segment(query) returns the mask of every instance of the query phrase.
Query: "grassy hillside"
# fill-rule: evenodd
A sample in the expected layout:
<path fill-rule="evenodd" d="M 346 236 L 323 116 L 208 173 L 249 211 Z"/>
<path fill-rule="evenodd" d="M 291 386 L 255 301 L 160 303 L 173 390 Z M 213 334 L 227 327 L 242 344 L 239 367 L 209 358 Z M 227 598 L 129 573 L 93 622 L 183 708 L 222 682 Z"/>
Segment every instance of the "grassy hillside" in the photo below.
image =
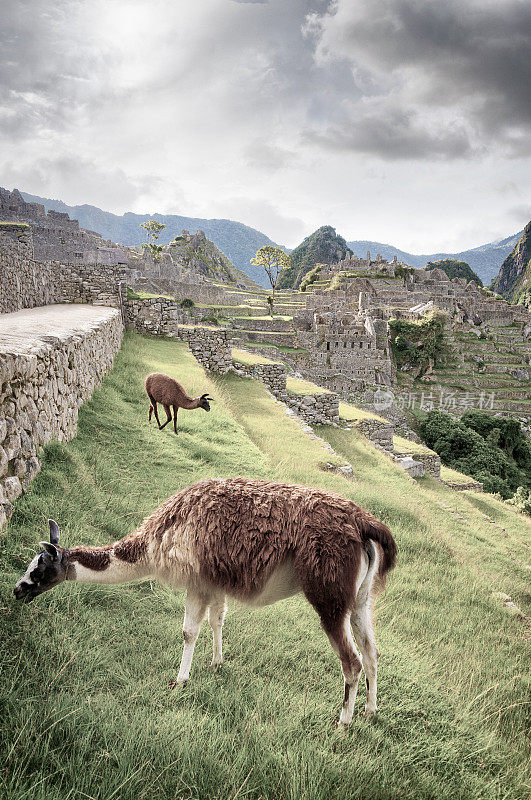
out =
<path fill-rule="evenodd" d="M 49 445 L 41 473 L 18 504 L 2 541 L 0 688 L 2 711 L 0 795 L 4 800 L 124 800 L 233 798 L 274 799 L 376 798 L 522 800 L 530 795 L 525 780 L 528 683 L 526 676 L 525 621 L 495 593 L 502 592 L 529 615 L 526 537 L 530 528 L 524 518 L 489 496 L 453 492 L 428 478 L 416 484 L 352 430 L 321 429 L 339 455 L 354 465 L 355 481 L 322 469 L 321 463 L 335 459 L 316 440 L 311 440 L 257 382 L 231 375 L 208 379 L 181 343 L 146 339 L 130 333 L 111 373 L 80 414 L 79 433 L 72 443 Z M 399 563 L 377 608 L 377 633 L 380 652 L 379 713 L 371 723 L 357 716 L 346 734 L 334 730 L 342 695 L 341 670 L 312 609 L 299 597 L 256 611 L 232 606 L 225 627 L 225 664 L 221 673 L 210 674 L 210 632 L 206 624 L 199 638 L 189 685 L 169 692 L 180 659 L 183 597 L 149 581 L 131 586 L 87 586 L 66 583 L 27 606 L 15 604 L 11 589 L 46 534 L 46 517 L 53 516 L 61 523 L 65 545 L 108 542 L 127 533 L 167 495 L 201 477 L 235 474 L 293 481 L 334 489 L 364 505 L 392 527 L 400 549 Z M 194 393 L 208 391 L 216 400 L 211 413 L 180 411 L 180 435 L 148 425 L 142 377 L 155 369 L 175 375 Z"/>

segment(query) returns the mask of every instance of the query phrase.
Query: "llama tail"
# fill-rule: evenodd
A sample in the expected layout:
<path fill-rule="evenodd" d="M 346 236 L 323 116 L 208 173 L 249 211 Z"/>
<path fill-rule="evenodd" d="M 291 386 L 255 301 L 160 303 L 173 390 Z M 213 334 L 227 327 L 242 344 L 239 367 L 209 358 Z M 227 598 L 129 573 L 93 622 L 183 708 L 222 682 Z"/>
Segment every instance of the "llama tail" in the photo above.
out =
<path fill-rule="evenodd" d="M 379 564 L 379 574 L 382 579 L 395 566 L 397 553 L 397 546 L 392 534 L 388 527 L 368 514 L 364 514 L 356 517 L 356 524 L 361 536 L 363 542 L 370 540 L 379 544 L 382 552 L 383 556 Z"/>

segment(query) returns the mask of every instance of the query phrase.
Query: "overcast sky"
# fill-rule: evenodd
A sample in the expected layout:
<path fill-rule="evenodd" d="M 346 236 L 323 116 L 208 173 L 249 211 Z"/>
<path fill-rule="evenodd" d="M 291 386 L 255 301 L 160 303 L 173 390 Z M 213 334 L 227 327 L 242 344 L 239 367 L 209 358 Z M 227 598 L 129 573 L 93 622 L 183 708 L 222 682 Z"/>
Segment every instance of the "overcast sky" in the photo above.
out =
<path fill-rule="evenodd" d="M 0 0 L 0 185 L 62 200 L 71 204 L 89 203 L 113 212 L 155 212 L 236 219 L 261 230 L 278 242 L 292 247 L 321 224 L 331 224 L 348 239 L 376 239 L 413 252 L 457 251 L 512 234 L 531 219 L 531 2 L 522 0 L 254 0 Z"/>

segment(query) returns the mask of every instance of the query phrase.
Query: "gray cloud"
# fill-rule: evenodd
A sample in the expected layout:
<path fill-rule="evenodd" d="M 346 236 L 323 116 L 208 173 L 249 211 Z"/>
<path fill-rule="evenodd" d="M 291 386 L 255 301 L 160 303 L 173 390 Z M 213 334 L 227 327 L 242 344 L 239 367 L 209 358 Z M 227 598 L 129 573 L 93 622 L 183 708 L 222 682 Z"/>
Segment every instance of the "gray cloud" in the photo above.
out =
<path fill-rule="evenodd" d="M 166 0 L 3 0 L 0 36 L 0 183 L 76 203 L 89 202 L 118 212 L 156 210 L 199 216 L 232 217 L 264 230 L 273 238 L 291 245 L 323 223 L 333 224 L 348 238 L 393 239 L 406 250 L 462 249 L 505 234 L 515 224 L 509 208 L 525 208 L 530 196 L 524 179 L 529 153 L 529 5 L 515 0 L 424 1 L 414 0 L 269 0 L 265 2 L 225 0 L 181 4 Z M 446 242 L 433 243 L 433 232 L 441 225 Z M 518 196 L 497 191 L 503 185 L 520 187 Z"/>
<path fill-rule="evenodd" d="M 531 120 L 531 4 L 518 0 L 477 1 L 445 0 L 444 4 L 420 0 L 339 0 L 325 15 L 311 15 L 309 22 L 316 42 L 317 56 L 323 61 L 343 60 L 348 62 L 357 80 L 370 89 L 366 92 L 386 99 L 390 111 L 399 104 L 403 108 L 413 108 L 422 128 L 424 119 L 432 129 L 439 113 L 442 133 L 420 135 L 419 157 L 436 156 L 459 157 L 481 152 L 486 148 L 503 149 L 507 155 L 519 157 L 529 154 Z M 397 143 L 388 150 L 386 136 L 375 135 L 381 142 L 381 155 L 386 158 L 394 151 L 398 158 L 420 131 L 399 124 L 396 131 Z M 351 137 L 343 137 L 346 146 L 365 148 L 367 135 L 371 136 L 372 118 L 367 119 L 362 115 L 360 122 L 361 132 Z M 380 108 L 383 125 L 387 114 L 386 103 L 381 102 Z M 337 130 L 330 129 L 331 144 L 338 141 Z M 460 131 L 447 134 L 448 121 Z"/>
<path fill-rule="evenodd" d="M 444 160 L 469 157 L 472 153 L 471 145 L 465 130 L 460 125 L 445 129 L 441 126 L 435 126 L 431 129 L 423 124 L 414 112 L 400 109 L 386 107 L 382 113 L 365 113 L 339 126 L 329 127 L 321 132 L 307 130 L 304 135 L 307 141 L 317 143 L 328 149 L 341 151 L 353 151 L 377 156 L 386 161 L 428 159 Z"/>

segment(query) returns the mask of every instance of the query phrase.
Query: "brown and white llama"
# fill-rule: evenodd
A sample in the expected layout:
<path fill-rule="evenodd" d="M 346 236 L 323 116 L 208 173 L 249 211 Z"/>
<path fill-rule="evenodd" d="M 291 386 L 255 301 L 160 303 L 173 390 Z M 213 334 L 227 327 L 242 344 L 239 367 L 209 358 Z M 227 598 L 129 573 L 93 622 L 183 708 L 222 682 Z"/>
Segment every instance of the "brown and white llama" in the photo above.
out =
<path fill-rule="evenodd" d="M 170 408 L 173 408 L 173 414 L 174 432 L 177 433 L 177 413 L 179 408 L 190 410 L 200 408 L 208 412 L 210 408 L 209 402 L 213 399 L 206 393 L 196 398 L 189 397 L 181 384 L 173 378 L 163 373 L 152 373 L 146 377 L 145 386 L 150 402 L 148 418 L 151 422 L 152 413 L 154 413 L 159 429 L 163 429 L 172 419 Z M 167 417 L 166 422 L 161 425 L 157 409 L 157 403 L 163 404 Z"/>
<path fill-rule="evenodd" d="M 367 694 L 365 716 L 377 711 L 377 650 L 374 638 L 372 612 L 374 596 L 395 564 L 396 544 L 388 528 L 359 506 L 335 493 L 293 485 L 237 478 L 203 480 L 174 494 L 134 532 L 109 546 L 60 548 L 58 525 L 50 519 L 50 542 L 40 542 L 45 550 L 35 557 L 14 589 L 15 596 L 28 602 L 65 580 L 104 583 L 120 583 L 151 577 L 187 591 L 183 629 L 184 645 L 179 672 L 173 686 L 187 681 L 199 628 L 206 614 L 213 632 L 213 669 L 222 664 L 222 629 L 228 596 L 253 607 L 266 605 L 302 592 L 318 613 L 323 628 L 340 660 L 344 678 L 344 698 L 339 724 L 351 723 L 362 664 L 366 676 Z"/>

